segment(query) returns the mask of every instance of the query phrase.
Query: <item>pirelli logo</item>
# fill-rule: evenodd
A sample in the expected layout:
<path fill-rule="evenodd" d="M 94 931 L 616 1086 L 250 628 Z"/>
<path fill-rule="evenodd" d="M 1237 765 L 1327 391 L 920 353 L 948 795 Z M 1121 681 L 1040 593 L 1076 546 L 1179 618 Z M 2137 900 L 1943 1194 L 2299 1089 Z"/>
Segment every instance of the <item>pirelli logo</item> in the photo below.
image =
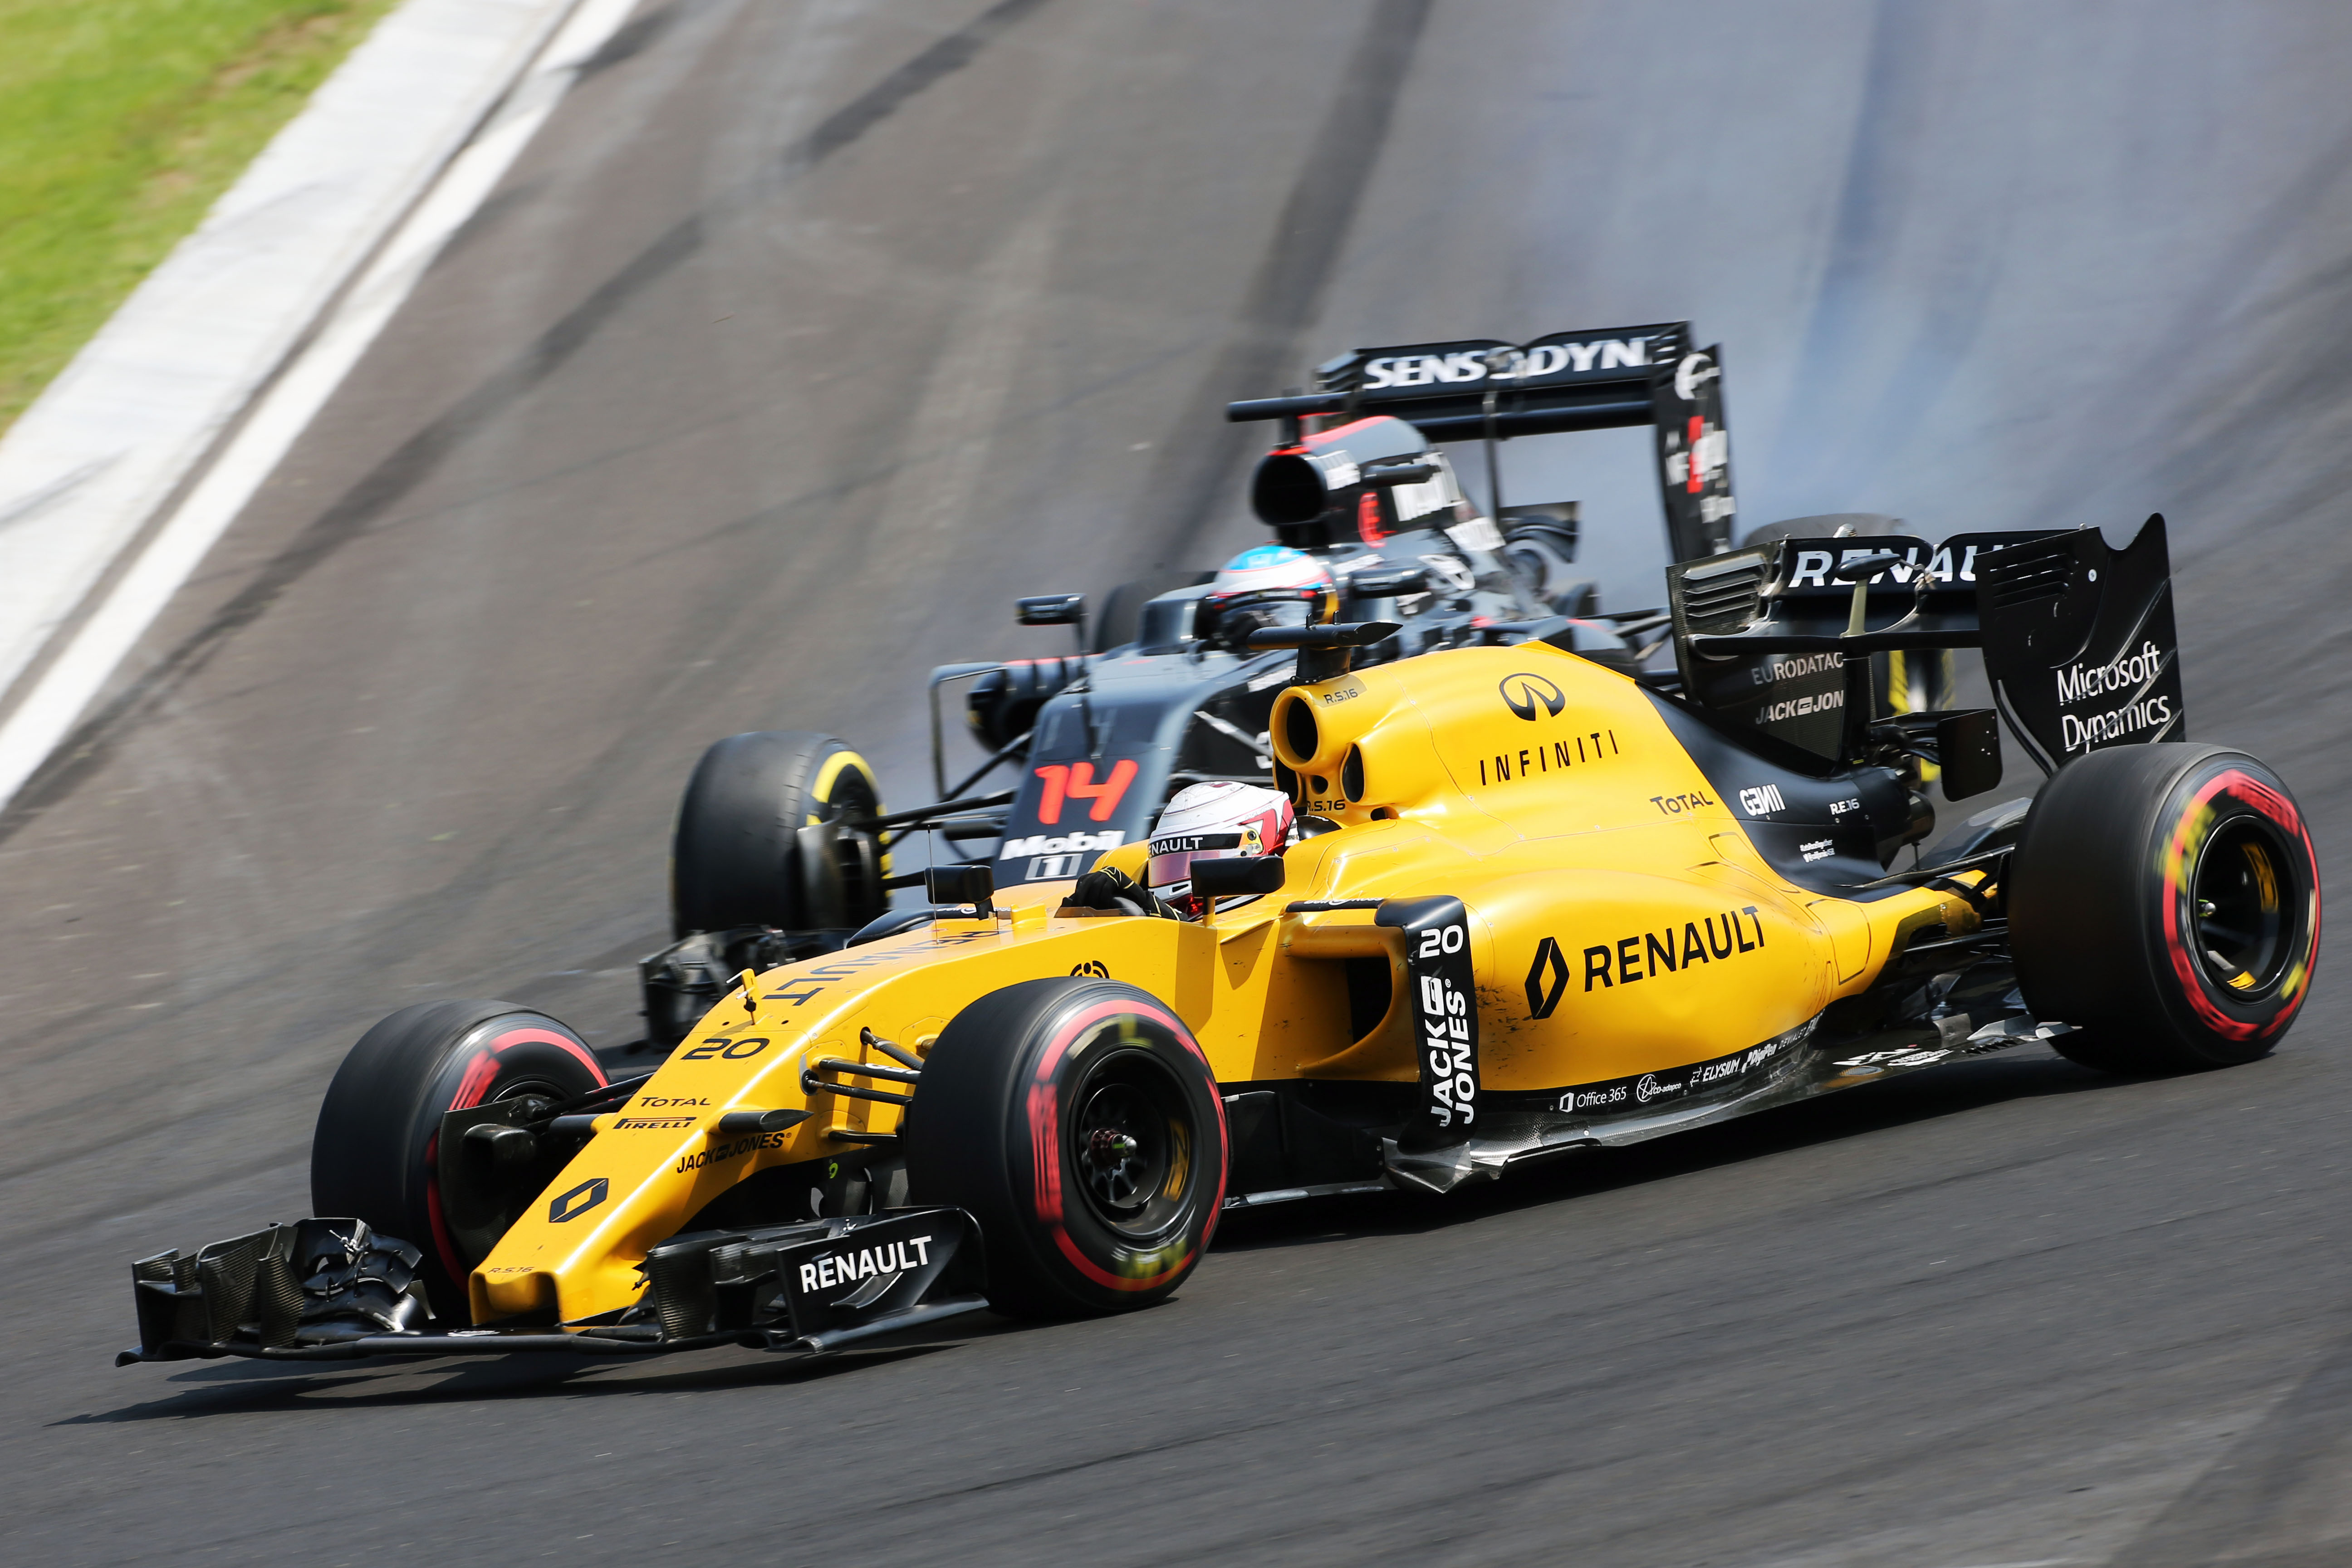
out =
<path fill-rule="evenodd" d="M 616 1130 L 688 1130 L 698 1124 L 695 1116 L 673 1116 L 622 1118 L 614 1124 Z"/>

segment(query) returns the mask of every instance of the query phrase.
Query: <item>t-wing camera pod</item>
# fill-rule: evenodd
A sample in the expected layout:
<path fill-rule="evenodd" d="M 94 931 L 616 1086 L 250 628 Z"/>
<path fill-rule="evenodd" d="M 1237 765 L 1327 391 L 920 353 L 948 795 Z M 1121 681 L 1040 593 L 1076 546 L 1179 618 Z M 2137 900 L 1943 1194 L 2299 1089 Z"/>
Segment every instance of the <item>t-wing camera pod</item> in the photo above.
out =
<path fill-rule="evenodd" d="M 1266 627 L 1251 634 L 1247 644 L 1254 650 L 1269 650 L 1288 647 L 1299 650 L 1294 684 L 1311 684 L 1348 674 L 1355 648 L 1374 646 L 1400 631 L 1397 622 L 1328 623 L 1294 627 Z"/>

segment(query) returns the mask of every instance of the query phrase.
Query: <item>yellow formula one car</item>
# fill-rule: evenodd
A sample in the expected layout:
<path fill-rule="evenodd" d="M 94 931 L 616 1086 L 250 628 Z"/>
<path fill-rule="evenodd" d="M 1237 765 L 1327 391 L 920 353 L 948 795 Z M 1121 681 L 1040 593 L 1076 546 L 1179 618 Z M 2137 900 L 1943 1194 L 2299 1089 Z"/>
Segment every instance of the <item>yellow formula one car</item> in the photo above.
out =
<path fill-rule="evenodd" d="M 815 1351 L 986 1306 L 1014 1315 L 1121 1310 L 1164 1300 L 1199 1263 L 1222 1210 L 1320 1194 L 1456 1187 L 1529 1162 L 1643 1139 L 2032 1040 L 2116 1071 L 2160 1072 L 2246 1061 L 2273 1047 L 2309 993 L 2321 913 L 2311 843 L 2285 784 L 2245 752 L 2185 742 L 2161 521 L 2120 552 L 2092 531 L 1956 542 L 1790 539 L 1673 568 L 1675 677 L 1636 679 L 1546 644 L 1450 647 L 1356 671 L 1349 659 L 1395 628 L 1326 622 L 1264 630 L 1260 646 L 1300 650 L 1271 711 L 1271 743 L 1302 832 L 1282 853 L 1194 862 L 1198 919 L 1169 918 L 1141 885 L 1150 843 L 1117 847 L 1086 878 L 996 889 L 984 865 L 933 874 L 934 910 L 906 930 L 740 977 L 654 1072 L 615 1083 L 562 1024 L 504 1004 L 434 1004 L 394 1014 L 356 1046 L 327 1095 L 313 1156 L 316 1218 L 134 1265 L 142 1360 L 229 1353 L 292 1358 L 545 1349 L 623 1355 L 730 1342 Z M 2014 735 L 2053 774 L 2035 795 L 1979 813 L 1929 853 L 1920 768 L 1934 763 L 1953 796 L 1990 789 L 2001 766 L 1993 710 L 1872 719 L 1869 653 L 1979 645 Z"/>

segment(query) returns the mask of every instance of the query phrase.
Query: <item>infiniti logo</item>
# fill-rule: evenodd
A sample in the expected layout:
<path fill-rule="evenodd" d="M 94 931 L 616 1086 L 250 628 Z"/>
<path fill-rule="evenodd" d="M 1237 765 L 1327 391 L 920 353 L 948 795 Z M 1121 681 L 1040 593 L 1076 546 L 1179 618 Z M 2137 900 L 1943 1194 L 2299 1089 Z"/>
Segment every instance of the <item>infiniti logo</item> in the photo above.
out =
<path fill-rule="evenodd" d="M 1517 673 L 1505 677 L 1498 688 L 1505 701 L 1517 717 L 1524 721 L 1535 721 L 1539 704 L 1549 716 L 1559 716 L 1565 705 L 1565 696 L 1560 688 L 1547 678 L 1530 673 Z"/>

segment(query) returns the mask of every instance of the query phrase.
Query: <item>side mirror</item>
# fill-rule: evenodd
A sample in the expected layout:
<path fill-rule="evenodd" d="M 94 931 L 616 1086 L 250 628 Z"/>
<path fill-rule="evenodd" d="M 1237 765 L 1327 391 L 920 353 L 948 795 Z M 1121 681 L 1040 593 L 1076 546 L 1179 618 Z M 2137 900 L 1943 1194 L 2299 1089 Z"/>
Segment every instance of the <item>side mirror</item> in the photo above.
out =
<path fill-rule="evenodd" d="M 1279 890 L 1285 883 L 1286 868 L 1283 859 L 1276 855 L 1196 861 L 1189 869 L 1194 892 L 1206 899 L 1245 894 L 1265 894 Z"/>
<path fill-rule="evenodd" d="M 936 905 L 971 905 L 971 915 L 955 917 L 985 920 L 993 919 L 992 897 L 993 888 L 992 869 L 985 865 L 951 867 L 932 867 L 926 873 L 926 886 L 930 901 Z"/>
<path fill-rule="evenodd" d="M 1998 715 L 1992 709 L 1955 711 L 1940 719 L 1935 729 L 1939 770 L 1946 797 L 1957 801 L 1997 788 L 2003 776 Z"/>
<path fill-rule="evenodd" d="M 1028 626 L 1082 625 L 1085 615 L 1085 596 L 1081 594 L 1055 594 L 1023 597 L 1016 601 L 1018 625 Z"/>

